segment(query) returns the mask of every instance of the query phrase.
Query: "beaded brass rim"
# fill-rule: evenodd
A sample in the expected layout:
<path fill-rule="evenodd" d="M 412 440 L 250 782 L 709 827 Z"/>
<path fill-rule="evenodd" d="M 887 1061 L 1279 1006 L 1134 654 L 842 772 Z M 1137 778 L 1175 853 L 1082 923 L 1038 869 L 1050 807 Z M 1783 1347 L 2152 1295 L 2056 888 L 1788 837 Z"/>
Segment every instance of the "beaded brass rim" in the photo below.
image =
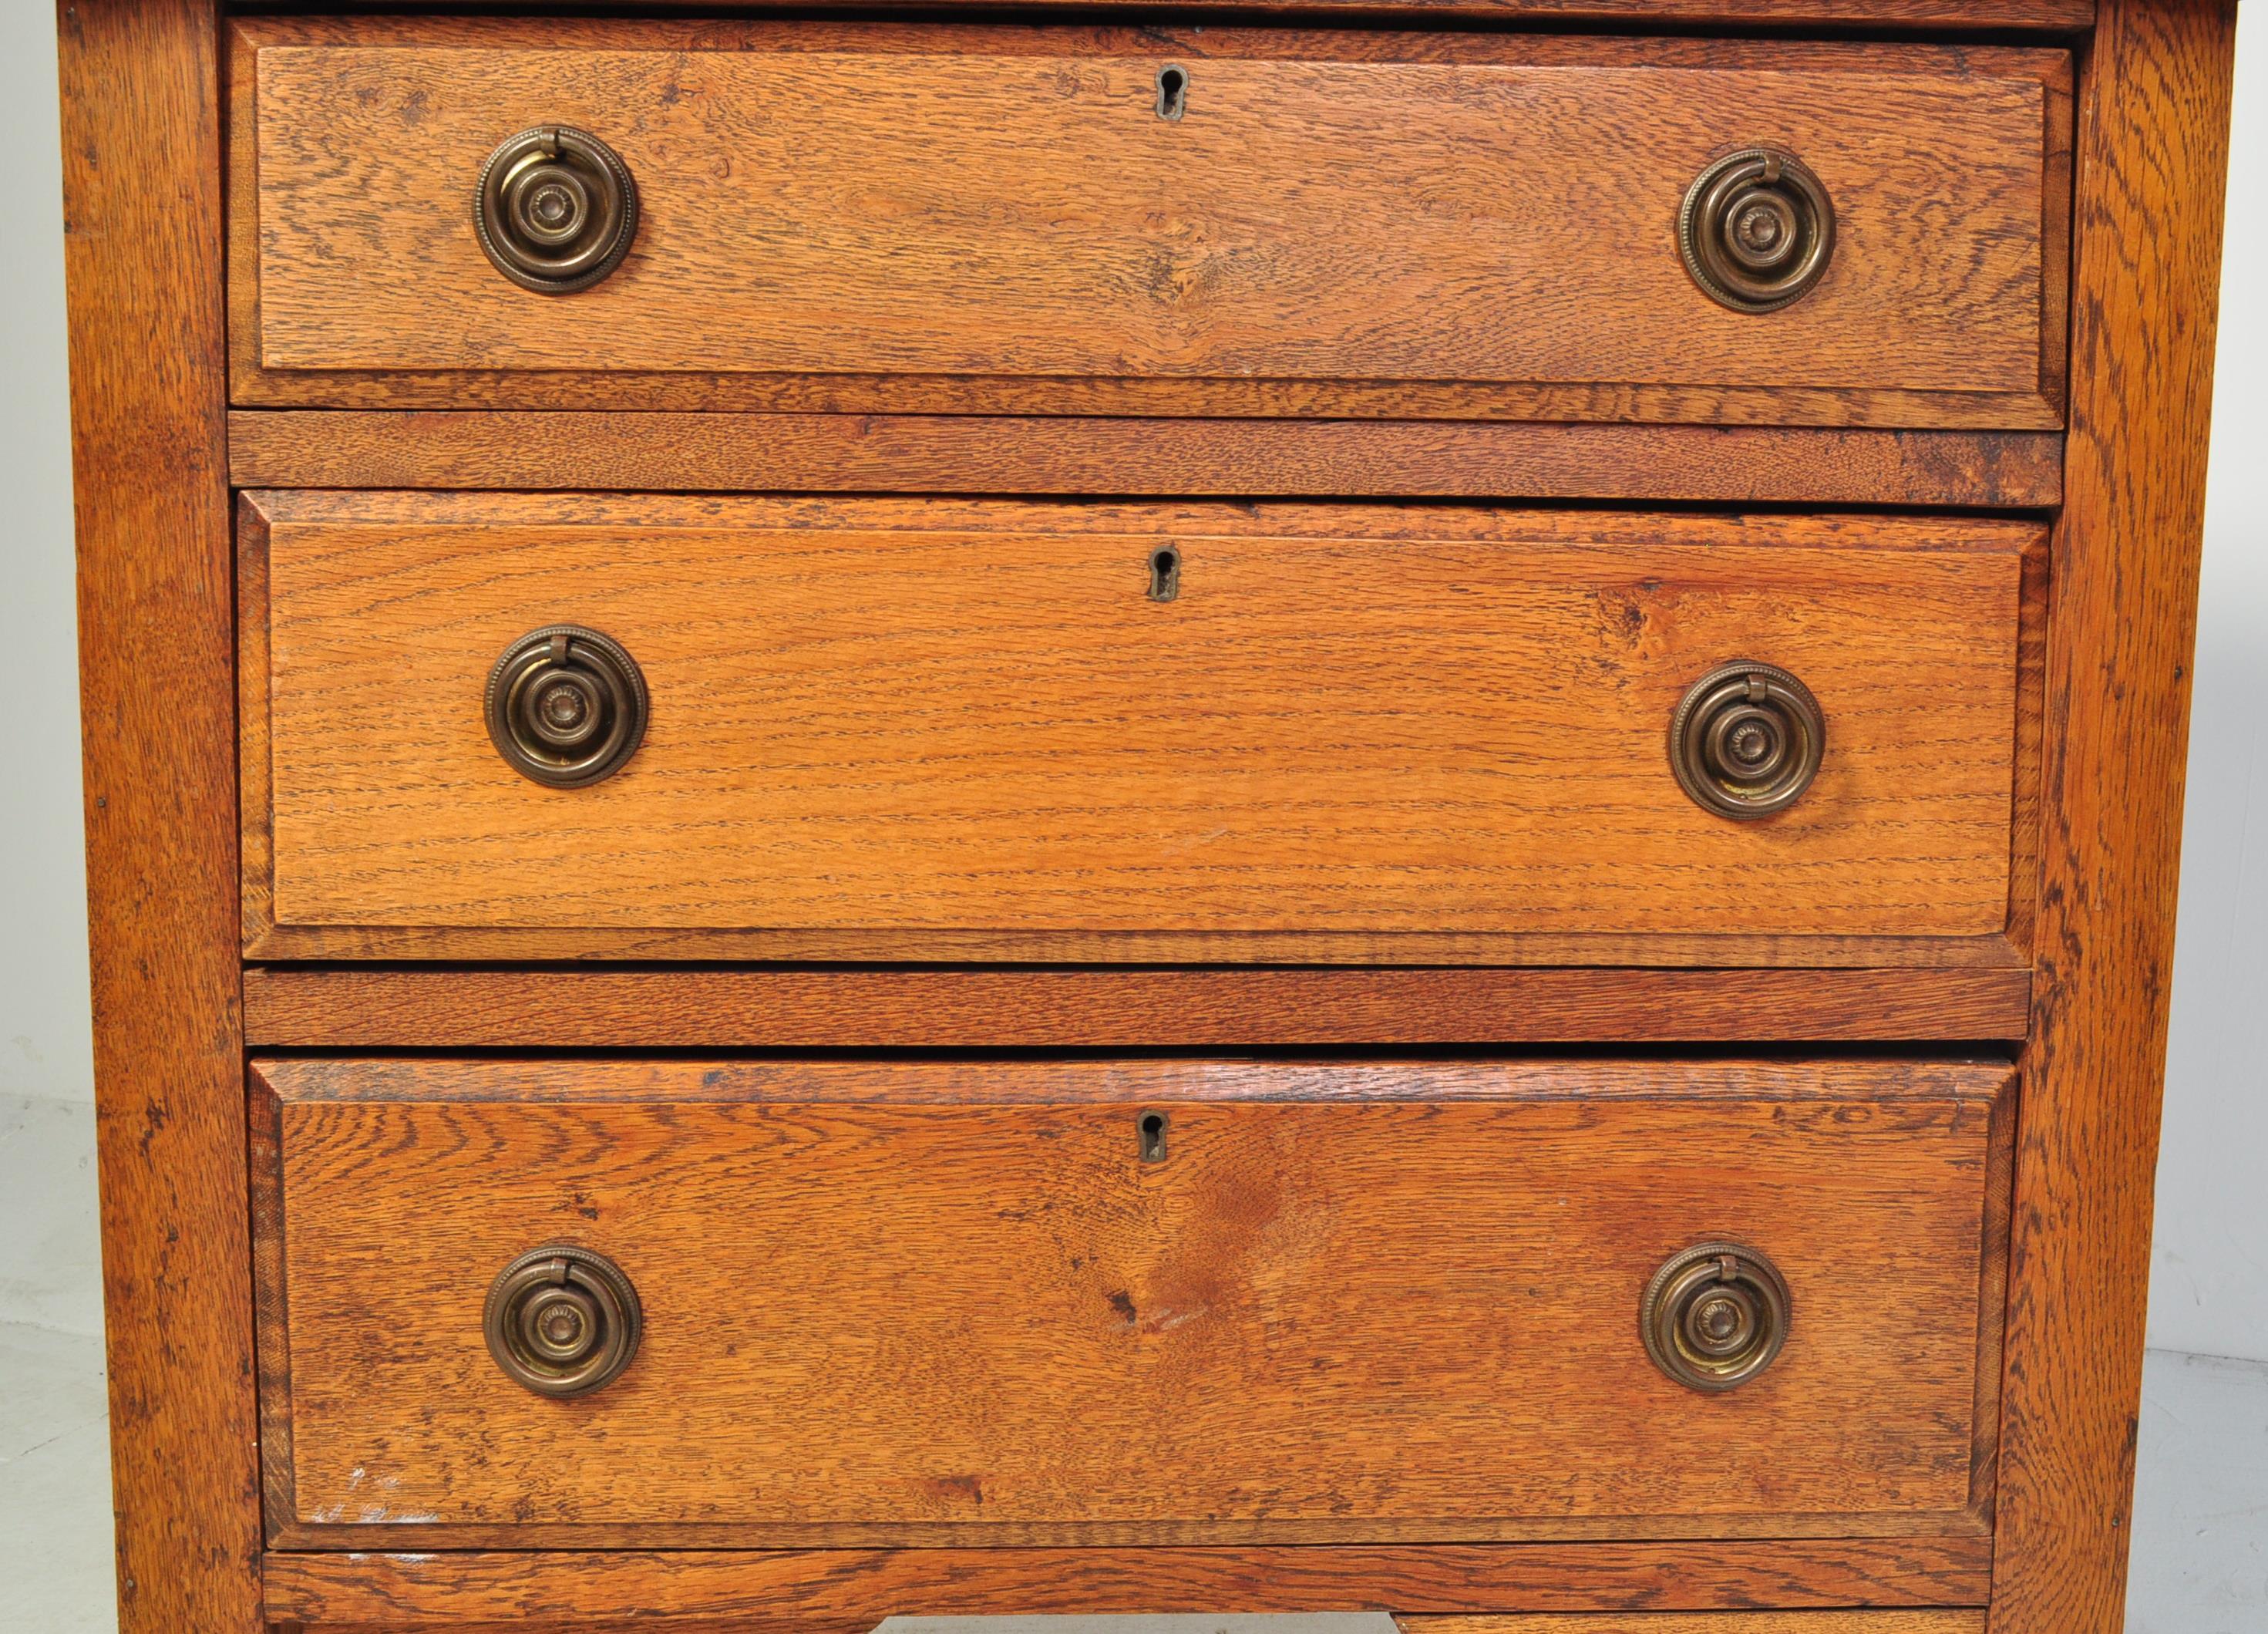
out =
<path fill-rule="evenodd" d="M 1717 302 L 1736 311 L 1755 314 L 1773 312 L 1802 298 L 1821 280 L 1831 258 L 1835 241 L 1835 211 L 1824 185 L 1796 156 L 1770 147 L 1756 147 L 1725 155 L 1705 168 L 1686 192 L 1678 218 L 1678 242 L 1686 267 L 1697 285 Z"/>
<path fill-rule="evenodd" d="M 609 637 L 583 626 L 563 624 L 535 630 L 512 642 L 496 662 L 487 685 L 483 708 L 491 741 L 504 761 L 529 780 L 556 788 L 588 786 L 611 775 L 630 760 L 642 743 L 650 712 L 647 689 L 642 672 L 627 650 Z"/>
<path fill-rule="evenodd" d="M 1653 1275 L 1640 1304 L 1640 1332 L 1646 1351 L 1657 1367 L 1675 1382 L 1697 1391 L 1714 1393 L 1735 1388 L 1765 1372 L 1778 1357 L 1790 1330 L 1791 1304 L 1786 1282 L 1773 1263 L 1758 1250 L 1734 1243 L 1708 1241 L 1676 1253 Z"/>
<path fill-rule="evenodd" d="M 492 1283 L 483 1310 L 483 1328 L 489 1350 L 501 1370 L 516 1382 L 541 1395 L 564 1397 L 594 1393 L 619 1377 L 635 1357 L 642 1334 L 642 1309 L 635 1288 L 618 1265 L 600 1253 L 574 1246 L 554 1244 L 523 1253 L 505 1267 Z"/>
<path fill-rule="evenodd" d="M 1824 713 L 1807 686 L 1788 670 L 1753 661 L 1734 661 L 1714 669 L 1688 689 L 1674 713 L 1668 734 L 1668 756 L 1674 773 L 1689 798 L 1712 814 L 1744 820 L 1768 817 L 1788 808 L 1811 787 L 1823 759 L 1826 740 Z"/>
<path fill-rule="evenodd" d="M 523 287 L 540 293 L 567 294 L 592 287 L 616 270 L 635 240 L 639 223 L 638 191 L 627 165 L 612 148 L 594 135 L 569 126 L 547 125 L 520 132 L 497 147 L 482 167 L 475 195 L 475 223 L 481 247 L 499 272 Z"/>

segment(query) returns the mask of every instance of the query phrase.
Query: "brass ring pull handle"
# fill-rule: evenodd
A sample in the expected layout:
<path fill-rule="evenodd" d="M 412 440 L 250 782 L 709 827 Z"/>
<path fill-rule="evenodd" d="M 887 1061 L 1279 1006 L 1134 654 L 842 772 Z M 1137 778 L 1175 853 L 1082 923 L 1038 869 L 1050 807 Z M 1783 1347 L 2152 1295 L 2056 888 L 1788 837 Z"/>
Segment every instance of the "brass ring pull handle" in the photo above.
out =
<path fill-rule="evenodd" d="M 1787 306 L 1810 291 L 1824 274 L 1835 247 L 1835 216 L 1831 201 L 1819 179 L 1793 155 L 1771 148 L 1752 148 L 1722 157 L 1705 168 L 1685 194 L 1678 221 L 1679 247 L 1692 279 L 1713 299 L 1735 311 L 1764 314 Z"/>
<path fill-rule="evenodd" d="M 491 670 L 484 703 L 490 740 L 507 764 L 534 781 L 557 787 L 585 787 L 614 773 L 634 755 L 643 740 L 650 711 L 645 681 L 637 663 L 621 645 L 596 631 L 575 625 L 555 625 L 529 632 L 510 645 Z"/>
<path fill-rule="evenodd" d="M 1767 664 L 1743 661 L 1720 665 L 1688 690 L 1675 712 L 1669 732 L 1669 758 L 1677 780 L 1692 801 L 1712 814 L 1742 819 L 1768 817 L 1792 805 L 1812 785 L 1824 755 L 1824 715 L 1808 689 L 1793 674 Z"/>
<path fill-rule="evenodd" d="M 566 126 L 544 126 L 520 132 L 496 148 L 481 170 L 476 196 L 475 225 L 481 246 L 499 271 L 518 285 L 540 293 L 565 294 L 588 288 L 608 277 L 625 257 L 637 233 L 638 194 L 630 170 L 617 153 L 597 137 Z"/>
<path fill-rule="evenodd" d="M 594 1393 L 618 1377 L 635 1357 L 642 1331 L 642 1310 L 633 1285 L 617 1265 L 602 1255 L 577 1247 L 553 1245 L 519 1255 L 503 1269 L 490 1287 L 482 1317 L 487 1345 L 495 1362 L 512 1380 L 541 1395 L 563 1397 Z"/>
<path fill-rule="evenodd" d="M 1735 1244 L 1712 1241 L 1687 1249 L 1666 1262 L 1651 1280 L 1641 1302 L 1640 1331 L 1649 1357 L 1672 1380 L 1700 1392 L 1731 1390 L 1765 1372 L 1779 1354 L 1790 1327 L 1790 1304 L 1786 1283 L 1777 1268 L 1758 1251 Z"/>

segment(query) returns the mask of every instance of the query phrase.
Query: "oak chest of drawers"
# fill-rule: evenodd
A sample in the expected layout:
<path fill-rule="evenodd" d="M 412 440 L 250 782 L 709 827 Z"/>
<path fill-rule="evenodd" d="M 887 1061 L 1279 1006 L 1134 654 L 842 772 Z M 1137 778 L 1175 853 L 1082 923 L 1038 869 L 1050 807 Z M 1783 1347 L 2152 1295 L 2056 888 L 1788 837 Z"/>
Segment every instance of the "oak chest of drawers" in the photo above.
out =
<path fill-rule="evenodd" d="M 2233 7 L 2198 0 L 1599 0 L 777 17 L 720 5 L 354 14 L 175 0 L 63 0 L 89 837 L 122 1626 L 128 1632 L 863 1630 L 892 1613 L 1388 1611 L 1418 1634 L 2110 1634 L 2120 1623 L 2217 268 Z"/>

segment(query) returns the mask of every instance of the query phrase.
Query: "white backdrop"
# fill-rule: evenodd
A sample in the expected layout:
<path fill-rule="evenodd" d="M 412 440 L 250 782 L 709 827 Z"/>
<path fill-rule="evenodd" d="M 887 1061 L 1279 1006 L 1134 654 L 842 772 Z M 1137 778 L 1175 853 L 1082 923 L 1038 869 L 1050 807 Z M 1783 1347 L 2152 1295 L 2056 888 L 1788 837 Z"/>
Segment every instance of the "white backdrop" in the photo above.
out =
<path fill-rule="evenodd" d="M 53 11 L 19 1 L 0 9 L 0 151 L 14 156 L 0 176 L 0 736 L 13 763 L 0 789 L 0 1235 L 20 1248 L 0 1261 L 0 1321 L 70 1335 L 99 1332 L 92 1201 L 91 1079 L 84 941 Z M 2268 12 L 2251 6 L 2242 32 L 2200 635 L 2166 1130 L 2153 1283 L 2152 1342 L 2158 1346 L 2268 1361 Z"/>
<path fill-rule="evenodd" d="M 2240 5 L 2239 53 L 2189 774 L 2166 1113 L 2159 1179 L 2149 1336 L 2157 1347 L 2268 1362 L 2268 8 Z"/>

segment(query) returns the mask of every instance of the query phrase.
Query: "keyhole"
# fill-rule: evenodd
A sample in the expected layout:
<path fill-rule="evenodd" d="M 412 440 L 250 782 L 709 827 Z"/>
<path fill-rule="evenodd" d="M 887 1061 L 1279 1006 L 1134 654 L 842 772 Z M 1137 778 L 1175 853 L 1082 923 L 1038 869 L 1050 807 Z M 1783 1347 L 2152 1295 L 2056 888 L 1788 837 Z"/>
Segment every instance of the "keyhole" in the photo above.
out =
<path fill-rule="evenodd" d="M 1167 64 L 1160 70 L 1156 80 L 1157 97 L 1156 112 L 1160 118 L 1169 121 L 1180 121 L 1184 115 L 1189 77 L 1187 70 L 1179 65 Z"/>
<path fill-rule="evenodd" d="M 1150 557 L 1151 582 L 1148 595 L 1154 602 L 1170 602 L 1177 596 L 1181 558 L 1178 548 L 1168 545 L 1156 549 Z"/>
<path fill-rule="evenodd" d="M 1167 1118 L 1163 1112 L 1149 1111 L 1142 1113 L 1138 1121 L 1140 1160 L 1147 1165 L 1166 1161 Z"/>

